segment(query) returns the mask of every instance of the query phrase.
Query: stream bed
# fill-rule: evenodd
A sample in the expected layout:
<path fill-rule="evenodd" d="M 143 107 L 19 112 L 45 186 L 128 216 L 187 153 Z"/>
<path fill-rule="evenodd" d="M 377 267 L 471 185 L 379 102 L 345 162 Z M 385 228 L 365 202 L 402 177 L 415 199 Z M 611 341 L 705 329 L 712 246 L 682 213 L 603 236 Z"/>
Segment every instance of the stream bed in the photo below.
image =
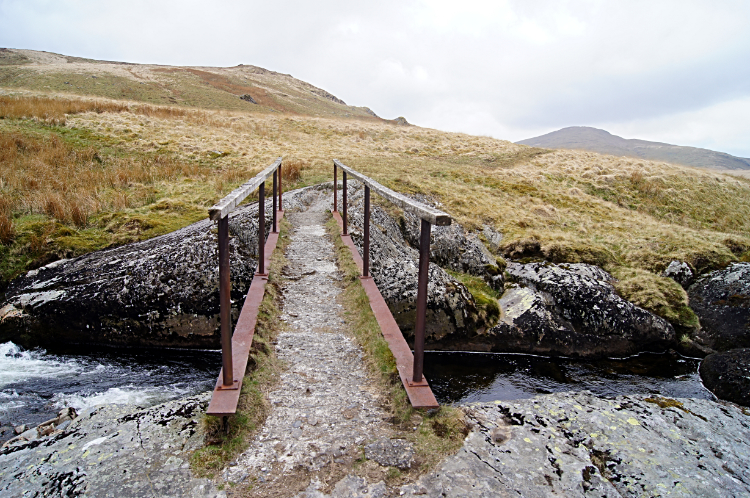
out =
<path fill-rule="evenodd" d="M 108 403 L 134 404 L 147 407 L 173 399 L 206 391 L 212 389 L 221 367 L 221 351 L 206 351 L 162 349 L 157 350 L 120 348 L 90 349 L 78 346 L 52 351 L 39 349 L 25 350 L 11 342 L 0 343 L 0 426 L 3 430 L 0 441 L 13 437 L 11 427 L 24 424 L 32 427 L 55 416 L 62 407 L 71 406 L 79 412 L 93 406 Z"/>
<path fill-rule="evenodd" d="M 539 394 L 558 392 L 587 390 L 599 395 L 656 394 L 667 397 L 716 399 L 703 385 L 697 372 L 701 359 L 685 357 L 674 353 L 645 353 L 622 359 L 583 360 L 556 357 L 552 358 L 525 354 L 453 352 L 432 352 L 426 351 L 424 363 L 424 372 L 439 403 L 480 402 L 529 398 Z"/>
<path fill-rule="evenodd" d="M 50 351 L 39 349 L 27 350 L 7 341 L 0 346 L 0 441 L 13 438 L 12 427 L 21 424 L 33 426 L 54 417 L 61 408 L 71 405 L 79 412 L 93 406 L 108 403 L 136 404 L 145 407 L 212 389 L 221 365 L 221 351 L 129 349 L 125 348 L 89 349 L 78 346 Z M 645 353 L 624 359 L 580 360 L 565 358 L 552 358 L 520 354 L 455 352 L 434 352 L 426 351 L 424 370 L 439 403 L 477 402 L 528 398 L 545 393 L 588 390 L 596 394 L 609 395 L 648 393 L 671 397 L 714 399 L 713 395 L 703 387 L 697 371 L 700 360 L 669 353 L 661 354 Z"/>

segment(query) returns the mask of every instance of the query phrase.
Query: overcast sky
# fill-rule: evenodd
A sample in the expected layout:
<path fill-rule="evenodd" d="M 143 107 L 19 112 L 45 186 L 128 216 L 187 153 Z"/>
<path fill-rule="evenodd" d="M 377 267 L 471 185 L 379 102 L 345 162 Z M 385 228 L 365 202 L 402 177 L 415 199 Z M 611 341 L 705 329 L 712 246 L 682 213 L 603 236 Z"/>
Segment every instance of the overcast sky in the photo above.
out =
<path fill-rule="evenodd" d="M 233 66 L 243 62 L 286 73 L 328 90 L 352 105 L 367 106 L 383 117 L 403 116 L 418 125 L 518 141 L 572 125 L 598 126 L 620 136 L 710 148 L 750 158 L 750 1 L 595 1 L 447 1 L 409 0 L 369 2 L 346 0 L 288 1 L 176 1 L 0 0 L 0 47 L 35 49 L 98 59 L 177 65 Z"/>

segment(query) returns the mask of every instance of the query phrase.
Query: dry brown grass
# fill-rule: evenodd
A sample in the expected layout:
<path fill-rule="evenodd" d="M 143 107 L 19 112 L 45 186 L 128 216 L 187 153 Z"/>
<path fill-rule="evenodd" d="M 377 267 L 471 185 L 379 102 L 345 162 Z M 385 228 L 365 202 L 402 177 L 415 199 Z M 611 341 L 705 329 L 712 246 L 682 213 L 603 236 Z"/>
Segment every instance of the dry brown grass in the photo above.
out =
<path fill-rule="evenodd" d="M 51 124 L 65 124 L 67 115 L 88 112 L 100 113 L 105 112 L 121 112 L 129 109 L 125 103 L 76 99 L 62 99 L 36 96 L 30 97 L 6 96 L 0 96 L 0 118 L 36 118 Z"/>
<path fill-rule="evenodd" d="M 4 244 L 7 245 L 13 241 L 15 235 L 15 231 L 14 226 L 12 221 L 8 215 L 4 213 L 0 213 L 0 244 Z"/>
<path fill-rule="evenodd" d="M 167 155 L 136 158 L 101 157 L 95 148 L 77 148 L 67 144 L 54 134 L 44 137 L 33 137 L 17 133 L 0 132 L 0 174 L 3 216 L 9 218 L 12 213 L 42 213 L 61 221 L 70 222 L 79 227 L 85 226 L 90 215 L 105 210 L 117 210 L 145 202 L 149 193 L 136 187 L 164 180 L 174 180 L 183 176 L 194 176 L 202 171 L 197 165 L 177 160 Z M 5 233 L 12 233 L 7 227 Z"/>
<path fill-rule="evenodd" d="M 332 180 L 332 158 L 337 158 L 399 192 L 428 195 L 470 230 L 489 224 L 504 234 L 502 253 L 510 258 L 542 258 L 557 262 L 588 262 L 612 271 L 622 268 L 645 270 L 656 276 L 673 258 L 688 262 L 701 273 L 750 256 L 750 181 L 717 172 L 636 159 L 607 156 L 581 151 L 550 151 L 522 146 L 495 139 L 392 124 L 383 121 L 221 111 L 189 110 L 130 104 L 126 111 L 70 114 L 66 126 L 84 129 L 135 153 L 168 153 L 175 163 L 130 170 L 132 166 L 109 161 L 96 175 L 108 175 L 111 190 L 120 193 L 75 195 L 79 207 L 76 216 L 80 224 L 88 212 L 138 205 L 144 192 L 131 182 L 148 182 L 150 178 L 174 179 L 173 169 L 199 165 L 211 158 L 211 175 L 191 174 L 198 185 L 206 185 L 204 202 L 209 204 L 271 163 L 277 156 L 284 156 L 284 188 Z M 64 213 L 65 218 L 74 222 L 74 210 L 69 192 L 75 190 L 75 182 L 49 190 L 59 196 L 22 201 L 20 191 L 45 189 L 49 183 L 34 174 L 12 173 L 14 183 L 23 182 L 11 197 L 15 206 L 24 205 L 37 212 Z M 660 284 L 646 301 L 681 308 L 680 300 Z M 660 291 L 665 299 L 653 299 Z M 131 188 L 117 188 L 130 182 Z"/>

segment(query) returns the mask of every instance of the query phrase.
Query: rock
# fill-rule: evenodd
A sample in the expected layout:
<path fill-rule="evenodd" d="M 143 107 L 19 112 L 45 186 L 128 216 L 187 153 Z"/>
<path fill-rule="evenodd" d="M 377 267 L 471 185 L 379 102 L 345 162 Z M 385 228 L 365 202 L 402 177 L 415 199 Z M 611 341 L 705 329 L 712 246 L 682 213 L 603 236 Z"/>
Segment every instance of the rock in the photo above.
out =
<path fill-rule="evenodd" d="M 249 102 L 253 104 L 257 104 L 257 103 L 253 98 L 252 96 L 248 94 L 245 94 L 240 97 L 241 101 L 242 100 Z"/>
<path fill-rule="evenodd" d="M 610 283 L 613 279 L 607 272 L 593 265 L 532 263 L 527 264 L 509 263 L 506 271 L 516 281 L 516 285 L 509 288 L 499 301 L 503 314 L 498 324 L 485 333 L 470 338 L 466 347 L 473 350 L 488 350 L 500 352 L 517 352 L 584 357 L 624 356 L 643 351 L 662 351 L 675 345 L 675 331 L 667 321 L 619 297 Z"/>
<path fill-rule="evenodd" d="M 76 410 L 72 407 L 67 407 L 60 410 L 57 418 L 54 425 L 60 425 L 67 421 L 71 421 L 78 417 Z"/>
<path fill-rule="evenodd" d="M 483 225 L 483 234 L 489 245 L 489 249 L 494 252 L 498 251 L 500 247 L 500 243 L 503 239 L 503 235 L 492 227 L 488 225 Z"/>
<path fill-rule="evenodd" d="M 737 406 L 700 399 L 669 399 L 652 396 L 621 396 L 610 398 L 583 392 L 551 394 L 523 400 L 468 405 L 464 408 L 474 427 L 459 452 L 446 458 L 438 468 L 399 490 L 401 496 L 487 497 L 504 496 L 542 497 L 553 496 L 579 497 L 664 496 L 668 495 L 714 497 L 750 495 L 750 469 L 746 463 L 750 455 L 750 418 Z M 509 425 L 512 437 L 500 443 L 493 441 L 491 434 L 496 426 Z"/>
<path fill-rule="evenodd" d="M 687 289 L 693 282 L 694 278 L 694 274 L 688 263 L 677 261 L 672 261 L 662 273 L 662 276 L 673 279 L 683 287 Z"/>
<path fill-rule="evenodd" d="M 218 265 L 216 223 L 207 219 L 171 233 L 140 242 L 90 253 L 74 259 L 58 261 L 13 280 L 8 287 L 0 307 L 0 341 L 10 341 L 28 347 L 76 342 L 90 344 L 216 348 L 219 344 L 219 320 Z M 258 234 L 257 203 L 238 209 L 229 216 L 232 316 L 236 320 L 255 271 Z M 295 191 L 284 194 L 284 208 L 294 208 Z M 272 202 L 269 198 L 265 205 L 267 221 L 271 219 Z M 268 221 L 266 231 L 272 228 Z"/>
<path fill-rule="evenodd" d="M 365 446 L 365 457 L 370 460 L 373 460 L 383 466 L 397 467 L 402 470 L 410 469 L 414 461 L 414 452 L 412 443 L 402 439 L 395 439 L 383 438 L 375 442 Z"/>
<path fill-rule="evenodd" d="M 371 208 L 370 241 L 371 274 L 396 321 L 407 340 L 413 337 L 416 318 L 416 305 L 419 253 L 408 245 L 397 222 L 377 205 Z M 475 300 L 465 286 L 449 275 L 432 261 L 429 267 L 429 276 L 425 335 L 427 343 L 441 340 L 447 336 L 471 334 L 487 326 L 478 313 Z M 359 182 L 349 182 L 349 232 L 354 243 L 362 254 L 363 248 L 363 188 Z"/>
<path fill-rule="evenodd" d="M 25 424 L 21 424 L 23 425 L 16 426 L 14 429 L 15 434 L 18 435 L 19 435 L 23 433 L 28 430 L 28 426 Z"/>
<path fill-rule="evenodd" d="M 103 497 L 178 496 L 215 497 L 222 494 L 210 480 L 193 478 L 189 466 L 189 458 L 193 451 L 202 446 L 204 436 L 200 419 L 211 395 L 205 394 L 173 401 L 144 410 L 122 405 L 107 405 L 91 409 L 73 421 L 65 432 L 57 432 L 45 438 L 13 445 L 0 450 L 0 496 L 99 496 Z"/>
<path fill-rule="evenodd" d="M 320 490 L 323 486 L 322 482 L 314 480 L 306 490 L 296 495 L 295 498 L 385 498 L 389 496 L 384 482 L 380 481 L 374 484 L 368 484 L 366 480 L 355 475 L 348 475 L 336 483 L 330 495 L 321 492 Z"/>
<path fill-rule="evenodd" d="M 711 354 L 702 361 L 699 368 L 700 376 L 705 386 L 719 398 L 750 407 L 750 348 L 741 348 L 724 352 Z"/>
<path fill-rule="evenodd" d="M 499 263 L 474 233 L 470 235 L 465 228 L 455 222 L 448 226 L 432 226 L 431 234 L 430 260 L 441 267 L 484 278 L 497 289 L 503 289 L 503 279 L 502 272 L 506 266 L 504 260 Z M 418 249 L 420 244 L 421 219 L 409 213 L 404 213 L 403 230 L 405 240 L 414 247 Z M 417 197 L 419 201 L 430 204 L 426 199 Z"/>
<path fill-rule="evenodd" d="M 697 342 L 718 351 L 740 348 L 750 347 L 750 263 L 733 263 L 724 269 L 715 271 L 701 277 L 688 288 L 689 304 L 699 318 L 702 329 L 694 336 Z"/>
<path fill-rule="evenodd" d="M 404 117 L 400 116 L 393 120 L 395 123 L 395 124 L 403 126 L 410 126 L 410 124 Z"/>

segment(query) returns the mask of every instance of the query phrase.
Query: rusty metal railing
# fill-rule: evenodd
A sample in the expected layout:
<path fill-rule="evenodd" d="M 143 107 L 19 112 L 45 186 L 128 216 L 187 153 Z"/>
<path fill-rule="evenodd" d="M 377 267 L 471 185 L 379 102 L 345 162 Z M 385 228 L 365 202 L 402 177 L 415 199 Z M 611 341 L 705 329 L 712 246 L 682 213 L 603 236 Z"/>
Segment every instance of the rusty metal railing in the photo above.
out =
<path fill-rule="evenodd" d="M 258 266 L 255 275 L 259 277 L 267 277 L 265 261 L 265 181 L 273 175 L 273 222 L 272 233 L 278 233 L 277 206 L 278 195 L 278 211 L 283 211 L 282 204 L 282 160 L 280 156 L 275 162 L 250 180 L 233 191 L 209 209 L 209 218 L 218 221 L 218 240 L 220 281 L 219 285 L 220 295 L 220 316 L 222 359 L 223 382 L 216 387 L 216 391 L 225 390 L 238 390 L 240 385 L 239 379 L 233 378 L 233 363 L 230 294 L 231 290 L 230 273 L 228 216 L 244 199 L 258 189 L 259 195 Z"/>
<path fill-rule="evenodd" d="M 370 193 L 372 189 L 382 197 L 406 211 L 418 216 L 421 220 L 419 256 L 418 285 L 414 348 L 413 368 L 411 378 L 407 380 L 410 385 L 420 385 L 425 384 L 423 377 L 424 353 L 424 342 L 426 319 L 427 293 L 431 232 L 431 225 L 446 226 L 451 224 L 451 217 L 446 213 L 416 201 L 385 187 L 374 180 L 352 169 L 338 161 L 334 159 L 334 200 L 333 211 L 338 212 L 337 179 L 338 168 L 342 170 L 343 187 L 342 196 L 342 217 L 343 225 L 342 232 L 343 236 L 348 236 L 347 217 L 347 180 L 349 174 L 364 184 L 365 191 L 364 200 L 363 260 L 362 269 L 363 278 L 369 278 L 370 259 L 369 255 L 370 223 Z"/>

